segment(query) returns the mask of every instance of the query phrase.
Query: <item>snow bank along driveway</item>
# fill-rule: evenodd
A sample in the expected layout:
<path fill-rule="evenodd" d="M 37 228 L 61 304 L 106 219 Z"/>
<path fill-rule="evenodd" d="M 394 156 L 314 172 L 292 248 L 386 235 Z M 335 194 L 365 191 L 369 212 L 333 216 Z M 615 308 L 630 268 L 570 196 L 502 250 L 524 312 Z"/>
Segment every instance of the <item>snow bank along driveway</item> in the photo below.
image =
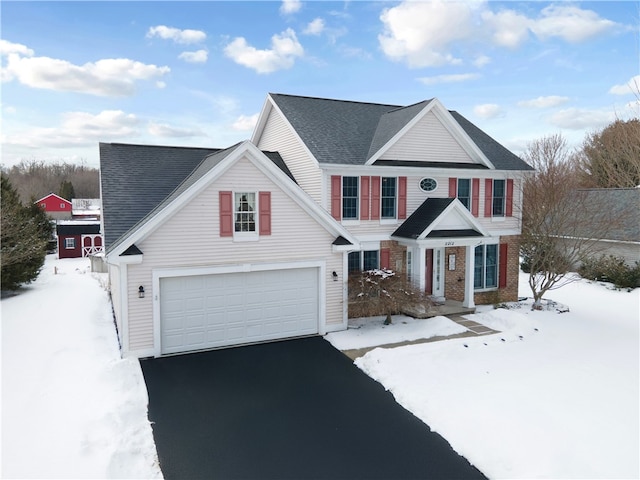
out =
<path fill-rule="evenodd" d="M 640 288 L 630 292 L 612 290 L 603 285 L 582 280 L 552 292 L 551 298 L 570 307 L 571 312 L 558 314 L 554 311 L 533 312 L 527 307 L 517 310 L 481 308 L 479 313 L 467 317 L 502 332 L 494 335 L 449 340 L 390 349 L 378 348 L 355 361 L 357 365 L 393 393 L 397 401 L 449 441 L 453 448 L 490 478 L 639 478 L 639 342 Z M 521 278 L 520 294 L 527 294 Z"/>
<path fill-rule="evenodd" d="M 147 395 L 138 360 L 121 360 L 107 293 L 101 286 L 97 276 L 89 273 L 89 259 L 57 259 L 50 254 L 38 279 L 17 295 L 2 300 L 0 304 L 2 316 L 2 478 L 161 478 L 150 424 L 147 419 Z"/>

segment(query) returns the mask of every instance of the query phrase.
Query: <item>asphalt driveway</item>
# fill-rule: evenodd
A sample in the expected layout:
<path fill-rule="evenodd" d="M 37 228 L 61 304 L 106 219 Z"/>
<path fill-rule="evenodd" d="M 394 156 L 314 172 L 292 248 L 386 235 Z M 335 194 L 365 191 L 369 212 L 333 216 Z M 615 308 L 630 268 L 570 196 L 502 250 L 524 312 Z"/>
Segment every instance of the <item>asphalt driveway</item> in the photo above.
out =
<path fill-rule="evenodd" d="M 320 337 L 308 338 L 141 361 L 149 396 L 149 412 L 162 470 L 166 479 L 212 478 L 301 479 L 313 478 L 334 479 L 463 479 L 484 478 L 482 474 L 454 451 L 443 438 L 429 430 L 428 426 L 397 404 L 391 394 L 361 371 L 345 356 Z"/>

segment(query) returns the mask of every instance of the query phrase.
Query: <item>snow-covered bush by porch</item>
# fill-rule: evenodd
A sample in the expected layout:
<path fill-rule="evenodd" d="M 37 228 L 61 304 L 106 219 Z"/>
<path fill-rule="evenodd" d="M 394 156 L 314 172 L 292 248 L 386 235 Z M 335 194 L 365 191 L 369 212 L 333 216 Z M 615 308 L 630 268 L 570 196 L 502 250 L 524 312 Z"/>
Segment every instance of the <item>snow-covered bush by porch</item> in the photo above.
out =
<path fill-rule="evenodd" d="M 402 313 L 403 309 L 420 307 L 429 308 L 430 302 L 425 294 L 408 280 L 406 276 L 387 269 L 376 269 L 360 272 L 352 272 L 349 277 L 349 307 L 348 314 L 349 318 L 369 317 L 379 315 L 393 315 Z"/>

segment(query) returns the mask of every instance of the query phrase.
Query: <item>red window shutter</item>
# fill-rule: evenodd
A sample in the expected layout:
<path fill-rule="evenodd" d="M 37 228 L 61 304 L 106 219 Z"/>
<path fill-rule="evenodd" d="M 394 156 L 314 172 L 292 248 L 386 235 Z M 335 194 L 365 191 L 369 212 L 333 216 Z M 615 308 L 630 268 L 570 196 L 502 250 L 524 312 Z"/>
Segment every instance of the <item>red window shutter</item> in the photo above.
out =
<path fill-rule="evenodd" d="M 370 216 L 370 199 L 369 194 L 370 180 L 369 176 L 361 176 L 360 197 L 360 220 L 369 220 Z"/>
<path fill-rule="evenodd" d="M 222 237 L 233 236 L 233 194 L 229 191 L 219 191 L 220 217 L 220 236 Z"/>
<path fill-rule="evenodd" d="M 507 179 L 506 184 L 506 213 L 505 211 L 507 217 L 513 216 L 513 203 L 514 183 L 513 179 Z"/>
<path fill-rule="evenodd" d="M 380 220 L 380 212 L 381 204 L 380 206 L 381 196 L 381 177 L 377 176 L 371 178 L 371 220 Z"/>
<path fill-rule="evenodd" d="M 492 187 L 493 179 L 485 179 L 485 194 L 484 217 L 492 217 Z"/>
<path fill-rule="evenodd" d="M 407 177 L 398 177 L 398 219 L 405 219 L 407 216 Z"/>
<path fill-rule="evenodd" d="M 331 214 L 335 220 L 341 220 L 341 200 L 342 196 L 341 187 L 342 189 L 341 180 L 341 176 L 331 176 Z"/>
<path fill-rule="evenodd" d="M 262 190 L 259 194 L 259 235 L 271 235 L 271 192 L 262 192 Z"/>
<path fill-rule="evenodd" d="M 456 198 L 457 196 L 457 178 L 449 178 L 449 198 Z"/>
<path fill-rule="evenodd" d="M 480 181 L 477 177 L 472 180 L 472 190 L 471 194 L 472 196 L 471 203 L 472 207 L 471 211 L 473 216 L 478 217 L 479 213 L 479 199 Z"/>
<path fill-rule="evenodd" d="M 508 261 L 507 257 L 508 249 L 508 244 L 499 244 L 499 288 L 505 288 L 507 285 L 507 267 Z"/>
<path fill-rule="evenodd" d="M 380 250 L 380 267 L 383 269 L 390 269 L 390 249 L 388 248 L 384 248 Z"/>

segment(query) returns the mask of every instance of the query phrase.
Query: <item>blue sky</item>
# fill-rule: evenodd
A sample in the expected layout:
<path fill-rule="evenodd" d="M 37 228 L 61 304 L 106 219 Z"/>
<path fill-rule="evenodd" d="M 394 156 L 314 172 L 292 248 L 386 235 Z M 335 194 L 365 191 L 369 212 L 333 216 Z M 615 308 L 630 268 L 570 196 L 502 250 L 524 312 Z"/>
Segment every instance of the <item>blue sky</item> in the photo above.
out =
<path fill-rule="evenodd" d="M 404 105 L 436 97 L 450 110 L 456 110 L 513 151 L 520 154 L 530 141 L 548 134 L 562 133 L 572 145 L 579 145 L 587 132 L 599 129 L 616 119 L 640 115 L 637 88 L 640 83 L 640 2 L 546 2 L 358 1 L 291 1 L 103 2 L 1 2 L 1 163 L 8 167 L 23 160 L 86 162 L 89 166 L 99 166 L 98 142 L 225 147 L 249 137 L 268 92 Z"/>

